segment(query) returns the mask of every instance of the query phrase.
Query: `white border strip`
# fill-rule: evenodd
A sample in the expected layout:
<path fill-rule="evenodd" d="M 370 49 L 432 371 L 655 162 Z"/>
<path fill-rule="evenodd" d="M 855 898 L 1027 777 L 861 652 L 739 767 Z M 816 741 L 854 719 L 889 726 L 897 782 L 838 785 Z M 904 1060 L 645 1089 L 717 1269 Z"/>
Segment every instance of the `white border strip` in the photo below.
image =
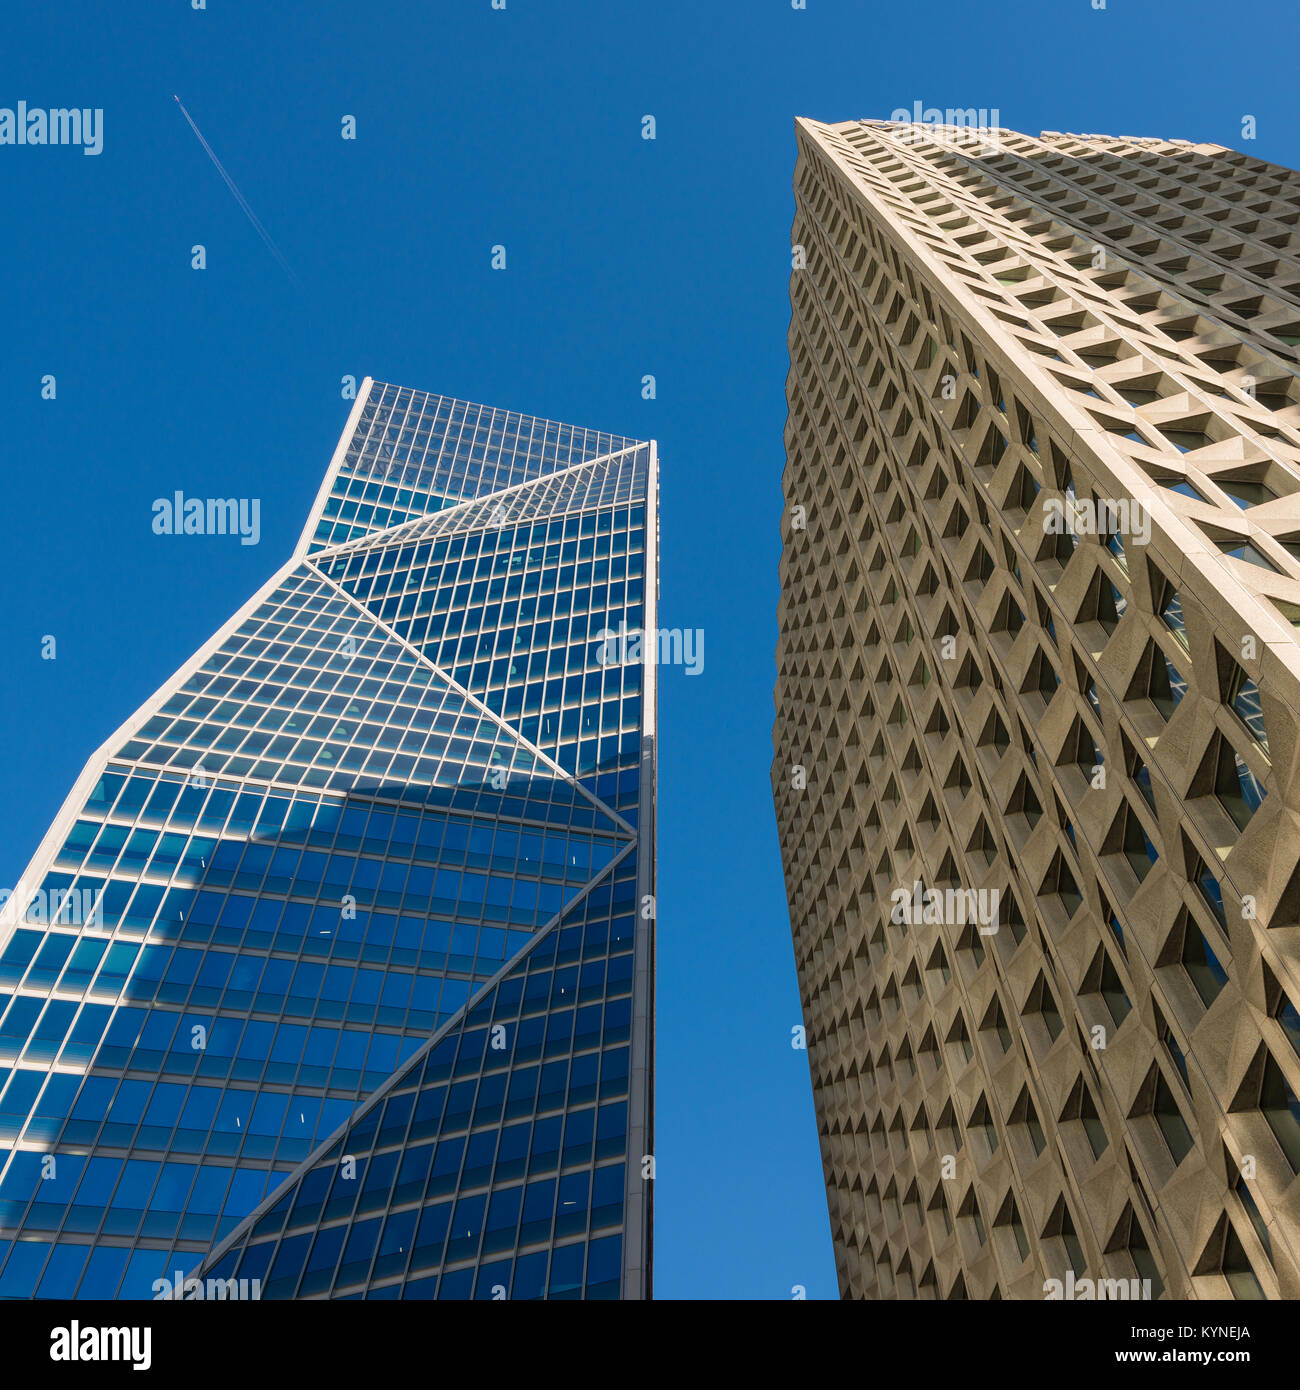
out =
<path fill-rule="evenodd" d="M 355 434 L 362 410 L 369 399 L 374 383 L 372 377 L 366 376 L 354 402 L 297 545 L 294 551 L 294 559 L 300 559 L 307 555 L 314 532 L 336 481 L 348 446 Z"/>

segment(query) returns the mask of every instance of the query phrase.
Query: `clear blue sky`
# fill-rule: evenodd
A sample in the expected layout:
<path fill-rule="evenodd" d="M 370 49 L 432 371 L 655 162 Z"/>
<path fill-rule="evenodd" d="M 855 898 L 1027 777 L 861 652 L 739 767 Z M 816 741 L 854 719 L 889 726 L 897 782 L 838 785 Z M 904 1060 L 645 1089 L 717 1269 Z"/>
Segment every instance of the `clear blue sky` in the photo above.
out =
<path fill-rule="evenodd" d="M 705 674 L 666 671 L 661 698 L 656 1292 L 663 1297 L 834 1297 L 834 1276 L 806 1057 L 789 1046 L 800 1014 L 768 783 L 779 540 L 794 117 L 879 117 L 910 105 L 996 108 L 1008 127 L 1187 137 L 1241 146 L 1242 115 L 1256 116 L 1258 156 L 1300 166 L 1295 104 L 1296 10 L 1279 0 L 1236 10 L 1205 0 L 1018 0 L 989 6 L 774 0 L 507 0 L 351 4 L 314 0 L 78 4 L 9 8 L 0 58 L 0 105 L 104 107 L 104 152 L 0 147 L 0 397 L 3 401 L 0 728 L 0 885 L 15 881 L 90 752 L 290 554 L 346 416 L 339 378 L 365 375 L 661 442 L 662 624 L 705 629 Z M 153 536 L 151 500 L 174 493 L 261 498 L 262 543 Z M 297 289 L 261 242 L 187 128 L 171 94 L 178 92 L 302 283 Z M 495 243 L 507 246 L 508 270 L 489 268 Z M 207 247 L 208 269 L 189 268 L 193 244 Z M 57 377 L 57 400 L 39 399 L 45 373 Z M 656 116 L 657 140 L 641 140 L 643 115 Z M 646 373 L 657 376 L 657 400 L 640 398 Z M 40 659 L 44 635 L 57 638 L 57 660 Z M 357 140 L 341 139 L 343 116 L 356 116 Z"/>

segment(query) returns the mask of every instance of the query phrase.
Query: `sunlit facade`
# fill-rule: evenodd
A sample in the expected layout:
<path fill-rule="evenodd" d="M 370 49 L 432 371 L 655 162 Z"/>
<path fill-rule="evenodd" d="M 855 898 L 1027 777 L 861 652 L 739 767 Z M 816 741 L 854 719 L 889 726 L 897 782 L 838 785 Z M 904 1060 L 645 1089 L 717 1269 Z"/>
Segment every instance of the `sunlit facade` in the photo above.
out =
<path fill-rule="evenodd" d="M 804 119 L 797 123 L 784 535 L 772 776 L 840 1287 L 844 1298 L 1294 1298 L 1300 1295 L 1300 953 L 1300 791 L 1293 758 L 1300 705 L 1300 235 L 1300 174 L 1226 148 L 1174 140 Z"/>

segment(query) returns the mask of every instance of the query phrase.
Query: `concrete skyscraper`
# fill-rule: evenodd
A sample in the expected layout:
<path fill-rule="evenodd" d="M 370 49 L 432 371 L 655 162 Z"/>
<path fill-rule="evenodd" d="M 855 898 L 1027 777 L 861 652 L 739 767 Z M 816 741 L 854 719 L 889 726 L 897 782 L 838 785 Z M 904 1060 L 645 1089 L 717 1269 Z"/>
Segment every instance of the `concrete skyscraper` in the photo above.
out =
<path fill-rule="evenodd" d="M 797 122 L 784 532 L 772 774 L 841 1293 L 854 1298 L 1300 1297 L 1300 738 L 1300 175 L 1222 147 L 1175 140 L 978 131 L 956 123 Z"/>
<path fill-rule="evenodd" d="M 294 556 L 92 757 L 0 921 L 0 1298 L 638 1298 L 650 1295 L 650 1197 L 642 1160 L 652 1149 L 655 701 L 653 668 L 612 659 L 606 632 L 654 625 L 657 462 L 654 445 L 365 380 Z"/>

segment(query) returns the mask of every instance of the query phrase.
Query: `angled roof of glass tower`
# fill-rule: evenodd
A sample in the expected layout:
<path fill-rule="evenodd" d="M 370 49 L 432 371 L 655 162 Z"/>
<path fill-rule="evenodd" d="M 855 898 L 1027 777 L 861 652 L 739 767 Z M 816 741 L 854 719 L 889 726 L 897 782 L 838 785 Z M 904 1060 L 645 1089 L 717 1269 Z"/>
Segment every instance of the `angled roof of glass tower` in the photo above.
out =
<path fill-rule="evenodd" d="M 285 1298 L 648 1297 L 651 1201 L 641 1159 L 652 1152 L 654 667 L 609 661 L 606 632 L 654 627 L 657 480 L 654 445 L 365 381 L 294 557 L 92 757 L 0 918 L 0 1297 L 144 1298 L 218 1290 Z"/>
<path fill-rule="evenodd" d="M 303 535 L 299 553 L 312 553 L 535 480 L 636 447 L 640 441 L 381 383 L 362 391 Z"/>

